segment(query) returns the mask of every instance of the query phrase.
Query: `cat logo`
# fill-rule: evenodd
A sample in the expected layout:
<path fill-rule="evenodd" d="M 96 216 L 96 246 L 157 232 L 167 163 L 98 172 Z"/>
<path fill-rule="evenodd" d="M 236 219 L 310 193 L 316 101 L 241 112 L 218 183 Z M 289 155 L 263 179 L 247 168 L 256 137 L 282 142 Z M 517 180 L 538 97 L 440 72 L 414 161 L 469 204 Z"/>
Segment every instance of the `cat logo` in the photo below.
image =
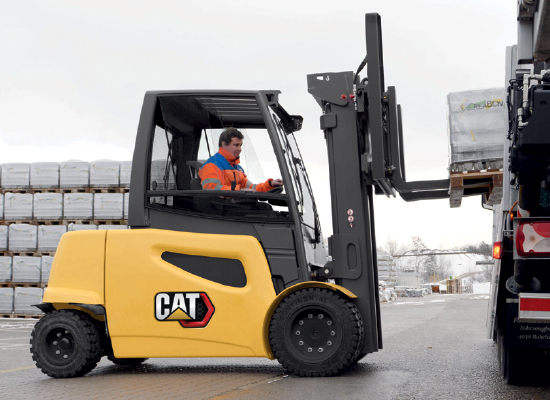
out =
<path fill-rule="evenodd" d="M 179 321 L 182 327 L 187 328 L 193 328 L 206 327 L 214 312 L 214 307 L 206 293 L 200 292 L 166 292 L 155 295 L 155 318 L 159 321 Z"/>

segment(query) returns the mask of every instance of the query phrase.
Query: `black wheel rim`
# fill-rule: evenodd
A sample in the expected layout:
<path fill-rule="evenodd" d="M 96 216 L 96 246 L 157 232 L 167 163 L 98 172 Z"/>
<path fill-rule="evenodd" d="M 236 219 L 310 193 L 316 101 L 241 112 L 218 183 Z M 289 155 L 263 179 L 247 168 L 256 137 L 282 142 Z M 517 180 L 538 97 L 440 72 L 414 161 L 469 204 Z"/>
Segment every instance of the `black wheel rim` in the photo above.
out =
<path fill-rule="evenodd" d="M 339 320 L 329 311 L 323 307 L 317 306 L 309 306 L 301 309 L 297 311 L 289 318 L 285 328 L 285 341 L 289 349 L 294 356 L 300 360 L 305 362 L 316 363 L 324 361 L 334 355 L 339 349 L 342 338 L 342 329 Z"/>
<path fill-rule="evenodd" d="M 73 336 L 70 331 L 64 328 L 54 328 L 48 332 L 45 341 L 45 352 L 52 363 L 59 365 L 66 364 L 72 361 L 75 351 L 75 344 Z"/>

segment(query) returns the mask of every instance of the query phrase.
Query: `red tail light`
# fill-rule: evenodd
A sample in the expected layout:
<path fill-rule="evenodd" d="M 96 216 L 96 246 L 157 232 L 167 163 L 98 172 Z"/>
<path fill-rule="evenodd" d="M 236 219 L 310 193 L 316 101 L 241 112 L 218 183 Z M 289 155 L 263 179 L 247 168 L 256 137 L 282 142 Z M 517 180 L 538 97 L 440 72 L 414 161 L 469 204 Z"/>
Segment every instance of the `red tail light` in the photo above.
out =
<path fill-rule="evenodd" d="M 527 256 L 531 255 L 536 256 L 550 256 L 550 222 L 543 221 L 539 222 L 519 222 L 517 228 L 515 237 L 516 239 L 516 250 L 519 256 Z"/>
<path fill-rule="evenodd" d="M 494 242 L 493 247 L 493 258 L 496 259 L 501 259 L 502 253 L 502 242 Z"/>

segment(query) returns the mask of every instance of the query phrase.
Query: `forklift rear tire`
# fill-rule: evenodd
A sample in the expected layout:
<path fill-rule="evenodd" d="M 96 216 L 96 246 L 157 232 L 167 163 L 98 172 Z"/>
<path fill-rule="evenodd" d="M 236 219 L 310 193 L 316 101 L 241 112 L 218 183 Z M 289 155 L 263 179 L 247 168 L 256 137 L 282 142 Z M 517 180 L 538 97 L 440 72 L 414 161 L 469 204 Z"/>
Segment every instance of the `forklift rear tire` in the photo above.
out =
<path fill-rule="evenodd" d="M 124 366 L 136 366 L 141 364 L 147 360 L 149 359 L 147 358 L 117 358 L 111 355 L 107 357 L 109 361 L 110 361 L 117 365 Z"/>
<path fill-rule="evenodd" d="M 283 366 L 292 374 L 311 377 L 320 376 L 331 376 L 341 371 L 358 358 L 362 346 L 364 333 L 363 324 L 359 311 L 355 305 L 332 291 L 319 288 L 309 288 L 297 291 L 289 295 L 278 305 L 271 319 L 269 335 L 270 345 L 274 355 Z"/>
<path fill-rule="evenodd" d="M 38 321 L 32 332 L 30 341 L 32 357 L 39 369 L 47 375 L 54 378 L 67 378 L 81 376 L 91 371 L 97 364 L 103 355 L 98 328 L 91 317 L 82 312 L 74 310 L 57 310 L 47 314 Z"/>

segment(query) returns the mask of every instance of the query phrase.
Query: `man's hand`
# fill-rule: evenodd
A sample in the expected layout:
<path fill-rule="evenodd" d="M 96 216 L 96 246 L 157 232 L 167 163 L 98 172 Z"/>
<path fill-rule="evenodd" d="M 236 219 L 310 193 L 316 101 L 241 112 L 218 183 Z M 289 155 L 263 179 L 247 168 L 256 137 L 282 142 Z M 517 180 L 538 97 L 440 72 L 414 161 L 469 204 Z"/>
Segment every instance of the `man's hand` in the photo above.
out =
<path fill-rule="evenodd" d="M 269 182 L 271 187 L 278 187 L 283 186 L 283 182 L 282 179 L 275 179 L 270 181 Z"/>

